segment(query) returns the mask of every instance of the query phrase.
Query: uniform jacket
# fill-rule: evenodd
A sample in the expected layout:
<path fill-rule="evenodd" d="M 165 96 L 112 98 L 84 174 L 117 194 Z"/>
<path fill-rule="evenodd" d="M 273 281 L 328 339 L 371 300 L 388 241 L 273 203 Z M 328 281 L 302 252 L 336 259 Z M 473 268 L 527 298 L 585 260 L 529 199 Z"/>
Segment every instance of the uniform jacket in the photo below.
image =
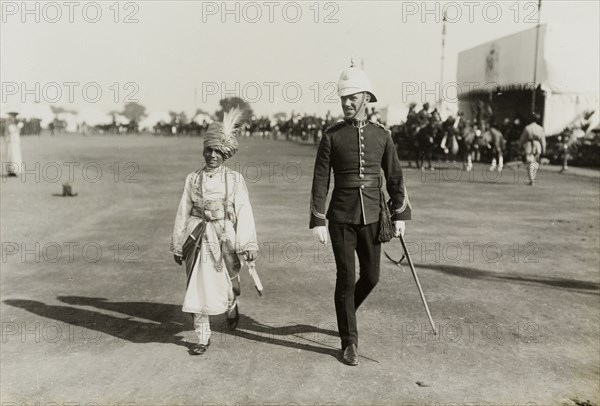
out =
<path fill-rule="evenodd" d="M 326 218 L 332 222 L 350 224 L 370 224 L 378 221 L 383 197 L 381 188 L 384 184 L 392 201 L 391 210 L 392 220 L 409 220 L 411 215 L 411 208 L 405 187 L 400 163 L 389 131 L 381 125 L 373 122 L 363 122 L 360 126 L 341 121 L 325 130 L 318 149 L 315 163 L 310 206 L 311 210 L 309 227 L 326 226 Z M 332 168 L 335 183 L 329 207 L 326 214 L 326 201 L 331 179 Z M 385 181 L 381 175 L 382 168 L 385 176 Z"/>
<path fill-rule="evenodd" d="M 419 118 L 417 113 L 414 109 L 410 109 L 407 115 L 406 124 L 408 128 L 412 130 L 414 128 L 418 126 L 419 122 Z"/>
<path fill-rule="evenodd" d="M 423 109 L 417 113 L 418 126 L 423 127 L 429 124 L 431 119 L 431 114 L 430 112 Z"/>

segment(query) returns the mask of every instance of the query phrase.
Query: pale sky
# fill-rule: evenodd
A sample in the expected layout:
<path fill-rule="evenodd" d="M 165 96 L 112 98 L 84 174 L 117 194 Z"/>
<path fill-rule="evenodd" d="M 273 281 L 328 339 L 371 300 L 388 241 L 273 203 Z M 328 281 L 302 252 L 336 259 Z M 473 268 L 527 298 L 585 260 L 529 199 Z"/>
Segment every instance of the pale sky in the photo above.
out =
<path fill-rule="evenodd" d="M 121 110 L 128 94 L 152 111 L 192 111 L 199 107 L 213 113 L 228 90 L 255 100 L 252 105 L 257 114 L 292 111 L 322 114 L 329 110 L 338 115 L 339 107 L 332 85 L 353 56 L 359 66 L 362 60 L 382 106 L 407 102 L 420 97 L 402 98 L 402 83 L 414 81 L 431 89 L 440 81 L 442 14 L 445 7 L 452 22 L 447 23 L 444 81 L 456 81 L 457 52 L 496 38 L 533 27 L 537 21 L 537 1 L 512 1 L 407 2 L 377 1 L 295 2 L 227 2 L 226 7 L 233 13 L 222 16 L 223 2 L 155 1 L 115 2 L 75 2 L 70 23 L 69 8 L 61 0 L 48 7 L 44 2 L 27 2 L 30 14 L 24 13 L 21 1 L 2 1 L 1 52 L 0 71 L 4 97 L 8 103 L 18 101 L 25 89 L 34 89 L 39 82 L 41 101 L 73 109 L 96 108 L 104 111 Z M 544 23 L 600 24 L 599 1 L 566 1 L 543 0 L 540 20 Z M 591 36 L 587 38 L 573 38 L 573 46 L 589 48 L 591 63 L 598 63 L 599 38 Z M 17 84 L 17 95 L 8 95 L 6 89 L 14 90 L 13 83 Z M 74 90 L 73 103 L 69 103 L 69 88 Z M 57 87 L 64 94 L 55 102 Z M 81 91 L 85 84 L 89 93 L 86 99 Z M 138 22 L 123 23 L 127 15 Z M 95 101 L 97 88 L 101 89 L 102 95 Z M 31 103 L 34 95 L 26 95 Z"/>

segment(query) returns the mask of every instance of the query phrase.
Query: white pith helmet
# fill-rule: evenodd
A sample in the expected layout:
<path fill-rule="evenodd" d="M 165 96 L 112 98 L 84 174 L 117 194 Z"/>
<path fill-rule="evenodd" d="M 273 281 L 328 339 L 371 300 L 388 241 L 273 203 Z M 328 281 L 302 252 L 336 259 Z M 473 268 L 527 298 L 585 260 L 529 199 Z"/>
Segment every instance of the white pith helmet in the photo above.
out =
<path fill-rule="evenodd" d="M 370 94 L 371 98 L 370 102 L 376 102 L 377 99 L 373 92 L 373 88 L 369 79 L 364 71 L 358 67 L 354 67 L 354 62 L 352 59 L 351 66 L 343 70 L 338 81 L 338 95 L 341 97 L 350 95 L 361 92 L 366 92 Z"/>

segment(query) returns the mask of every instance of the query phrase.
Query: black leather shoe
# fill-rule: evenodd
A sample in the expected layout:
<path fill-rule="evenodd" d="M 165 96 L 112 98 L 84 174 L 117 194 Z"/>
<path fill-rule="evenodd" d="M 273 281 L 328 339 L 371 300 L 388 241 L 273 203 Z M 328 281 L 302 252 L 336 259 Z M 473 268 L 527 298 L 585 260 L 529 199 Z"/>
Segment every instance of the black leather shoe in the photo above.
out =
<path fill-rule="evenodd" d="M 203 355 L 207 350 L 210 345 L 210 338 L 207 343 L 208 344 L 194 344 L 190 350 L 190 355 Z"/>
<path fill-rule="evenodd" d="M 238 306 L 239 308 L 239 304 L 236 303 L 234 316 L 231 318 L 227 317 L 226 320 L 227 325 L 229 330 L 235 330 L 237 327 L 239 323 L 240 316 Z"/>
<path fill-rule="evenodd" d="M 359 365 L 359 358 L 356 344 L 351 344 L 346 347 L 346 348 L 343 353 L 342 360 L 345 364 L 352 366 L 356 366 Z"/>

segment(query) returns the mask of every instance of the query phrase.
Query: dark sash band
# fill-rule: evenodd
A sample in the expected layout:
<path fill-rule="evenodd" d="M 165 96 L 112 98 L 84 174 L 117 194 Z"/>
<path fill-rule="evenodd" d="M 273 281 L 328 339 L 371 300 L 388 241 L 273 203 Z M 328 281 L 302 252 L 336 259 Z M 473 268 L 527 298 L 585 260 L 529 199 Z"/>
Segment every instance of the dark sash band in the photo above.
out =
<path fill-rule="evenodd" d="M 335 188 L 342 189 L 361 188 L 359 189 L 370 188 L 381 188 L 383 185 L 383 181 L 380 175 L 365 175 L 362 179 L 357 175 L 343 175 L 335 178 Z"/>

